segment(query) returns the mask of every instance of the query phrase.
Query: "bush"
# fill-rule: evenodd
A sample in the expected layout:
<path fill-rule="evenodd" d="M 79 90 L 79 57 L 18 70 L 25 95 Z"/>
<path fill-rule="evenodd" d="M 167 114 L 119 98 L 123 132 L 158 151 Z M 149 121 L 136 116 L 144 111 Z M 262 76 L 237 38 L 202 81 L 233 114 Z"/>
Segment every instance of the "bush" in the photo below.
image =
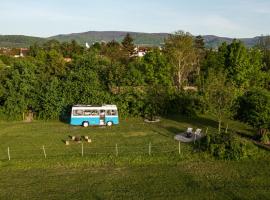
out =
<path fill-rule="evenodd" d="M 242 141 L 231 133 L 227 133 L 223 132 L 219 134 L 207 134 L 206 137 L 202 138 L 202 139 L 200 143 L 200 147 L 203 151 L 207 151 L 208 152 L 213 156 L 218 159 L 234 160 L 238 160 L 248 156 L 247 146 L 245 142 L 243 141 Z"/>
<path fill-rule="evenodd" d="M 199 112 L 201 112 L 204 107 L 204 106 L 201 100 L 197 94 L 190 92 L 192 93 L 186 92 L 179 92 L 181 93 L 177 93 L 172 96 L 167 104 L 167 113 L 174 114 L 180 114 L 188 116 L 193 116 L 197 114 Z"/>
<path fill-rule="evenodd" d="M 256 128 L 261 129 L 263 128 L 268 129 L 270 128 L 270 92 L 266 90 L 260 89 L 253 89 L 253 90 L 246 92 L 243 96 L 238 99 L 238 107 L 237 111 L 236 118 L 251 125 Z"/>

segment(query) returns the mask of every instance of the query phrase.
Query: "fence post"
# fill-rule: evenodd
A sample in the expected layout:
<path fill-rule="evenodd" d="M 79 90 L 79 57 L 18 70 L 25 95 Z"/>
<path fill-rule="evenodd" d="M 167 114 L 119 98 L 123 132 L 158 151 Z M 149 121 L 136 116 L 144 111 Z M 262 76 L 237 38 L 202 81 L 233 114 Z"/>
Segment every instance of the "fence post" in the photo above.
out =
<path fill-rule="evenodd" d="M 151 154 L 151 141 L 149 144 L 149 151 L 148 152 L 150 156 Z"/>
<path fill-rule="evenodd" d="M 82 145 L 81 149 L 82 147 L 81 151 L 81 155 L 83 158 L 84 152 L 83 143 L 82 141 Z"/>
<path fill-rule="evenodd" d="M 8 158 L 10 162 L 11 159 L 10 156 L 10 151 L 9 146 L 7 150 L 8 154 Z"/>
<path fill-rule="evenodd" d="M 179 141 L 178 149 L 179 151 L 179 156 L 181 153 L 181 142 Z"/>
<path fill-rule="evenodd" d="M 43 146 L 43 151 L 45 159 L 46 159 L 46 153 L 44 145 Z"/>
<path fill-rule="evenodd" d="M 115 149 L 116 153 L 115 151 L 117 157 L 118 155 L 118 145 L 116 143 Z"/>

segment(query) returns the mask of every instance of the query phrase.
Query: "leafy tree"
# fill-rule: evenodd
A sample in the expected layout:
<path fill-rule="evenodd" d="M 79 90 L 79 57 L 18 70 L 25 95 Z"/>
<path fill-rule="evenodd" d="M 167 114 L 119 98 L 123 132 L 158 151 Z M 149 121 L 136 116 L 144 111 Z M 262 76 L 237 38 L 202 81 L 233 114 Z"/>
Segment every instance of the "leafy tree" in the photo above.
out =
<path fill-rule="evenodd" d="M 166 96 L 166 92 L 162 86 L 158 85 L 151 85 L 150 87 L 149 85 L 146 91 L 146 96 L 144 110 L 144 116 L 151 121 L 155 121 L 157 116 L 161 113 L 164 106 Z"/>
<path fill-rule="evenodd" d="M 135 46 L 133 42 L 134 40 L 129 33 L 127 33 L 123 40 L 121 44 L 122 44 L 124 52 L 126 53 L 128 57 L 132 56 L 134 52 Z"/>
<path fill-rule="evenodd" d="M 3 111 L 6 117 L 16 119 L 22 119 L 23 113 L 27 111 L 29 107 L 33 104 L 35 91 L 36 82 L 35 69 L 36 68 L 32 63 L 25 61 L 19 61 L 14 63 L 14 66 L 8 69 L 8 75 L 4 78 L 3 83 L 3 87 L 5 88 L 4 93 L 2 97 L 2 101 Z"/>
<path fill-rule="evenodd" d="M 187 78 L 190 72 L 194 71 L 198 71 L 199 56 L 198 52 L 195 47 L 193 38 L 189 33 L 185 33 L 181 31 L 180 31 L 173 34 L 171 34 L 165 41 L 165 52 L 174 67 L 175 76 L 176 80 L 175 79 L 176 84 L 179 89 L 183 86 L 183 82 L 188 79 Z"/>
<path fill-rule="evenodd" d="M 238 104 L 239 102 L 239 107 L 237 111 L 236 117 L 242 121 L 248 123 L 254 127 L 258 129 L 262 136 L 270 127 L 270 92 L 266 90 L 257 88 L 256 88 L 247 92 L 241 97 L 239 99 Z"/>
<path fill-rule="evenodd" d="M 235 97 L 234 90 L 233 86 L 231 85 L 227 82 L 223 72 L 221 72 L 221 71 L 217 73 L 213 71 L 209 75 L 206 81 L 204 93 L 204 100 L 206 104 L 208 107 L 208 111 L 218 119 L 219 134 L 221 130 L 221 124 L 223 120 L 231 115 L 231 108 L 233 104 L 233 101 Z"/>
<path fill-rule="evenodd" d="M 263 55 L 263 61 L 265 65 L 264 68 L 265 71 L 269 71 L 270 69 L 270 37 L 268 34 L 267 36 L 263 36 L 259 37 L 258 41 L 257 46 L 261 51 Z"/>
<path fill-rule="evenodd" d="M 61 53 L 61 44 L 58 40 L 52 39 L 53 40 L 49 40 L 42 45 L 43 49 L 47 51 L 55 50 L 56 51 L 59 53 Z"/>
<path fill-rule="evenodd" d="M 35 101 L 37 102 L 35 106 L 34 105 L 35 112 L 36 112 L 39 119 L 59 119 L 61 111 L 62 111 L 64 104 L 64 100 L 63 95 L 62 86 L 60 82 L 57 78 L 58 77 L 52 77 L 50 81 L 46 81 L 40 82 L 41 89 L 38 93 L 38 95 L 34 98 L 38 99 Z"/>
<path fill-rule="evenodd" d="M 154 84 L 158 84 L 164 86 L 172 86 L 173 84 L 172 71 L 172 67 L 165 56 L 163 55 L 159 49 L 154 49 L 154 50 L 146 54 L 141 61 L 142 68 L 141 69 L 144 74 L 146 83 L 151 85 Z"/>
<path fill-rule="evenodd" d="M 262 62 L 262 58 L 260 52 L 257 50 L 248 50 L 241 41 L 234 40 L 231 44 L 227 46 L 227 55 L 225 65 L 226 63 L 228 77 L 232 82 L 235 86 L 243 90 L 244 90 L 250 87 L 252 79 L 253 81 L 254 79 L 254 75 L 260 78 L 259 73 L 263 66 L 261 60 Z M 257 80 L 252 82 L 261 82 Z"/>
<path fill-rule="evenodd" d="M 106 56 L 110 59 L 111 63 L 112 64 L 116 62 L 120 62 L 123 57 L 122 48 L 121 50 L 121 45 L 117 42 L 114 40 L 112 41 L 107 43 L 105 47 L 103 49 L 102 54 Z"/>

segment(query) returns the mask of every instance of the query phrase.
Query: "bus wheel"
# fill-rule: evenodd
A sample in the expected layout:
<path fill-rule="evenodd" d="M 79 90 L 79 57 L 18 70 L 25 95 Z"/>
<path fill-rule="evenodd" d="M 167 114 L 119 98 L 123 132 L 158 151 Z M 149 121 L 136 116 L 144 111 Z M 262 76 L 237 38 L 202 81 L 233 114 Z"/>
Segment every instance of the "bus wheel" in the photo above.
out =
<path fill-rule="evenodd" d="M 88 127 L 89 125 L 90 124 L 86 121 L 85 120 L 82 124 L 83 127 Z"/>
<path fill-rule="evenodd" d="M 107 126 L 112 126 L 113 123 L 110 121 L 108 123 L 107 121 Z"/>

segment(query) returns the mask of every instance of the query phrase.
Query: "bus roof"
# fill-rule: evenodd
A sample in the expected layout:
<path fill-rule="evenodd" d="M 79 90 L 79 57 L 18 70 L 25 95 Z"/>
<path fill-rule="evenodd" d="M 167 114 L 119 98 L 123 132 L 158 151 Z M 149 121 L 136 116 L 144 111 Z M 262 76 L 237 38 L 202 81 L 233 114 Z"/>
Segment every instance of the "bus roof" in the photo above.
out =
<path fill-rule="evenodd" d="M 77 108 L 88 109 L 86 108 L 97 109 L 117 109 L 117 106 L 115 105 L 110 105 L 106 104 L 102 105 L 83 105 L 77 104 L 79 105 L 73 105 L 72 109 Z"/>

